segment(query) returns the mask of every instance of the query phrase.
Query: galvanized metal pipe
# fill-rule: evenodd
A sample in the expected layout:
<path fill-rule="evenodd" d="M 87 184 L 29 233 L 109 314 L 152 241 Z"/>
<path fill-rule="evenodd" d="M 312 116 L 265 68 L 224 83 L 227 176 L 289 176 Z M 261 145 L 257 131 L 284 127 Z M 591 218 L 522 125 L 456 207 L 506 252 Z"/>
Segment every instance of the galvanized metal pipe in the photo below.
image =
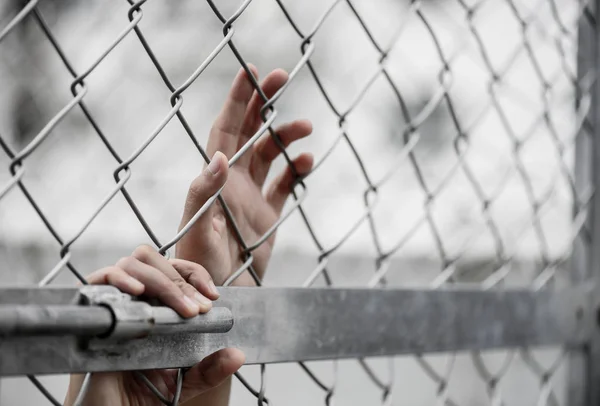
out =
<path fill-rule="evenodd" d="M 0 336 L 18 336 L 22 335 L 31 336 L 59 336 L 63 335 L 96 336 L 107 334 L 110 330 L 114 323 L 112 313 L 108 308 L 100 306 L 54 305 L 0 305 Z"/>
<path fill-rule="evenodd" d="M 92 337 L 108 335 L 120 321 L 110 308 L 105 306 L 59 305 L 0 305 L 0 336 L 10 337 L 19 336 L 63 336 Z M 209 313 L 196 316 L 188 319 L 184 319 L 171 309 L 166 307 L 152 307 L 148 305 L 150 318 L 139 320 L 128 328 L 132 338 L 136 333 L 140 336 L 153 335 L 164 335 L 186 333 L 223 333 L 229 331 L 233 325 L 233 318 L 230 310 L 222 307 L 213 308 Z"/>

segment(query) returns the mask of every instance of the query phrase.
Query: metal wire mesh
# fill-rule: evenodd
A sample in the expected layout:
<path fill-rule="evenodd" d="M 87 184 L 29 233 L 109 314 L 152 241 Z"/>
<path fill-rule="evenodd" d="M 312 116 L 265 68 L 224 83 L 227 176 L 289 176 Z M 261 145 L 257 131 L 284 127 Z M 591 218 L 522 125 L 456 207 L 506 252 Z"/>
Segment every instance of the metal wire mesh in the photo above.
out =
<path fill-rule="evenodd" d="M 241 22 L 254 3 L 247 0 L 227 12 L 211 0 L 206 0 L 213 13 L 211 29 L 221 28 L 222 38 L 178 86 L 142 29 L 145 8 L 153 2 L 130 0 L 120 34 L 101 49 L 96 47 L 83 69 L 76 69 L 43 15 L 42 5 L 32 0 L 4 18 L 0 46 L 25 24 L 37 25 L 70 76 L 70 97 L 21 149 L 10 137 L 0 134 L 0 145 L 8 160 L 9 176 L 0 183 L 0 207 L 9 195 L 22 194 L 59 247 L 60 260 L 43 275 L 38 286 L 45 286 L 67 270 L 85 284 L 84 273 L 75 265 L 73 247 L 119 194 L 123 196 L 148 237 L 165 254 L 184 234 L 161 240 L 148 219 L 148 208 L 129 189 L 128 183 L 135 175 L 134 165 L 170 124 L 179 121 L 201 163 L 210 161 L 183 105 L 188 90 L 220 55 L 229 52 L 252 79 L 253 85 L 266 103 L 262 111 L 264 124 L 243 148 L 249 148 L 261 135 L 273 137 L 281 148 L 285 165 L 293 162 L 273 128 L 281 101 L 300 76 L 317 86 L 307 99 L 319 94 L 325 102 L 319 113 L 335 125 L 316 127 L 316 163 L 311 173 L 296 180 L 292 201 L 276 224 L 257 241 L 244 241 L 222 196 L 210 200 L 201 211 L 218 199 L 237 234 L 243 254 L 243 265 L 226 284 L 248 271 L 260 286 L 251 254 L 273 233 L 288 224 L 304 229 L 318 264 L 303 274 L 302 286 L 335 285 L 391 286 L 419 284 L 435 288 L 451 283 L 476 282 L 484 289 L 500 289 L 508 285 L 526 285 L 538 290 L 568 280 L 568 264 L 574 240 L 582 228 L 592 191 L 575 185 L 574 171 L 576 139 L 592 135 L 584 120 L 590 105 L 589 89 L 595 79 L 593 72 L 577 72 L 578 27 L 582 19 L 596 26 L 583 1 L 455 0 L 376 4 L 335 0 L 306 17 L 301 6 L 278 0 L 262 5 L 293 29 L 295 37 L 286 36 L 287 46 L 301 49 L 286 85 L 269 100 L 252 74 L 235 34 L 238 24 L 268 24 L 268 20 Z M 114 162 L 114 186 L 86 212 L 85 219 L 67 233 L 59 232 L 62 218 L 48 216 L 43 209 L 46 195 L 33 193 L 28 185 L 27 167 L 50 137 L 71 137 L 59 131 L 61 123 L 79 110 L 87 121 Z M 122 155 L 85 100 L 95 91 L 87 84 L 117 47 L 142 47 L 167 90 L 170 110 L 161 117 L 152 117 L 154 128 L 128 155 Z M 569 357 L 563 348 L 541 357 L 529 348 L 490 354 L 473 351 L 469 371 L 483 387 L 490 404 L 504 404 L 515 396 L 501 390 L 516 362 L 524 365 L 539 387 L 536 404 L 564 404 L 564 376 L 557 373 Z M 402 401 L 403 393 L 396 383 L 397 358 L 384 360 L 359 359 L 349 362 L 299 363 L 298 367 L 322 393 L 323 404 L 334 404 L 347 389 L 342 382 L 343 369 L 357 367 L 363 371 L 361 384 L 371 387 L 382 406 Z M 414 355 L 437 404 L 469 404 L 468 398 L 452 390 L 458 373 L 455 360 L 465 355 L 448 354 L 437 358 Z M 266 376 L 270 366 L 262 365 L 250 380 L 244 371 L 235 376 L 259 404 L 271 404 Z M 342 272 L 335 265 L 336 254 L 367 245 L 363 272 Z M 396 266 L 417 252 L 428 258 L 427 267 L 436 271 L 410 275 Z M 323 194 L 327 188 L 335 191 L 331 206 L 322 207 L 323 200 L 310 201 L 311 196 Z M 30 380 L 53 404 L 59 404 L 33 375 Z M 416 103 L 413 80 L 419 80 L 426 90 Z M 351 177 L 351 182 L 318 180 L 331 174 Z M 351 196 L 360 203 L 344 211 L 339 202 Z M 348 40 L 329 38 L 334 31 L 346 30 Z M 8 221 L 4 233 L 9 239 L 18 226 Z M 269 60 L 279 56 L 265 47 Z M 288 232 L 286 239 L 293 240 L 298 232 Z M 360 36 L 363 46 L 353 43 Z M 166 405 L 177 401 L 161 399 Z M 234 166 L 238 155 L 229 160 Z"/>

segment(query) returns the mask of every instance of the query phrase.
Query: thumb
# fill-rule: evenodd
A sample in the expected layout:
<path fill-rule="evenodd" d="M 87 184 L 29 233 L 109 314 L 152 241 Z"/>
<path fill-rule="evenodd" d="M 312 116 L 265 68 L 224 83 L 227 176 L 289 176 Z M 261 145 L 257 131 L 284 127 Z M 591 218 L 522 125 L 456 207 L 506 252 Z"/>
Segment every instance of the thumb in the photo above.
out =
<path fill-rule="evenodd" d="M 209 164 L 206 166 L 201 174 L 193 180 L 189 188 L 184 208 L 184 212 L 180 226 L 180 229 L 184 227 L 213 195 L 225 184 L 228 176 L 228 160 L 222 152 L 217 151 L 213 156 Z M 193 226 L 193 230 L 210 230 L 211 225 L 212 215 L 217 206 L 213 203 L 207 210 L 205 214 L 200 217 Z"/>
<path fill-rule="evenodd" d="M 187 371 L 183 384 L 182 391 L 182 401 L 193 398 L 207 391 L 220 385 L 227 379 L 233 375 L 245 362 L 245 354 L 240 350 L 232 348 L 225 348 L 207 357 Z"/>

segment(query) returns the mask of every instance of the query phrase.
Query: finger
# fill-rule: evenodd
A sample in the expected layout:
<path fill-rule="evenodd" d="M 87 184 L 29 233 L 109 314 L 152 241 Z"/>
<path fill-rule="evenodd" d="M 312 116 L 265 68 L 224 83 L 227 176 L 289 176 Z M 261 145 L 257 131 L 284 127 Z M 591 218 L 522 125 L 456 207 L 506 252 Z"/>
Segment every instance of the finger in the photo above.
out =
<path fill-rule="evenodd" d="M 254 89 L 245 71 L 242 67 L 234 79 L 232 86 L 222 109 L 214 123 L 210 132 L 207 149 L 210 155 L 216 151 L 222 151 L 227 157 L 231 157 L 235 152 L 246 110 Z M 256 68 L 249 63 L 249 68 L 256 77 L 258 74 Z"/>
<path fill-rule="evenodd" d="M 213 300 L 218 299 L 220 295 L 214 283 L 212 278 L 206 269 L 197 263 L 180 259 L 172 259 L 168 261 L 184 279 L 196 289 L 207 297 Z"/>
<path fill-rule="evenodd" d="M 186 296 L 194 300 L 197 304 L 201 313 L 208 312 L 212 307 L 212 301 L 200 293 L 197 289 L 187 282 L 171 264 L 168 260 L 151 247 L 147 245 L 141 245 L 134 250 L 132 256 L 140 261 L 157 269 L 169 278 L 174 283 L 175 283 Z M 202 272 L 207 273 L 201 266 L 199 266 Z"/>
<path fill-rule="evenodd" d="M 257 186 L 262 187 L 268 174 L 272 162 L 281 152 L 281 150 L 272 137 L 268 136 L 260 139 L 255 145 L 255 152 L 251 164 L 250 173 Z M 312 134 L 312 123 L 308 120 L 297 120 L 283 125 L 276 130 L 276 132 L 285 148 L 293 142 Z"/>
<path fill-rule="evenodd" d="M 191 398 L 218 386 L 235 373 L 245 363 L 245 356 L 243 352 L 237 349 L 231 348 L 225 348 L 207 357 L 190 369 L 186 374 L 186 378 L 183 383 L 183 389 L 182 396 L 187 399 Z"/>
<path fill-rule="evenodd" d="M 186 225 L 190 220 L 202 207 L 210 197 L 216 193 L 226 182 L 228 175 L 228 161 L 223 153 L 217 151 L 208 166 L 203 170 L 202 174 L 192 181 L 189 189 L 184 208 L 184 213 L 180 227 L 180 229 Z M 214 213 L 217 208 L 214 202 L 206 213 L 200 217 L 188 232 L 197 233 L 208 233 L 212 231 L 212 221 Z"/>
<path fill-rule="evenodd" d="M 254 91 L 245 114 L 244 120 L 241 129 L 241 134 L 238 141 L 237 147 L 238 151 L 259 129 L 263 122 L 260 113 L 260 111 L 265 102 L 258 92 Z M 286 83 L 289 77 L 288 73 L 281 69 L 276 69 L 267 75 L 261 84 L 261 88 L 266 97 L 269 99 Z M 238 165 L 247 168 L 249 165 L 252 157 L 252 153 L 245 153 L 238 161 Z"/>
<path fill-rule="evenodd" d="M 284 171 L 273 180 L 266 193 L 266 200 L 272 207 L 278 216 L 280 215 L 287 198 L 291 192 L 295 179 L 290 166 L 289 166 L 284 169 Z M 296 169 L 297 173 L 301 176 L 309 173 L 312 168 L 314 160 L 312 154 L 304 153 L 292 161 Z"/>
<path fill-rule="evenodd" d="M 241 136 L 238 145 L 238 149 L 241 148 L 247 139 L 254 135 L 263 122 L 260 111 L 265 102 L 259 93 L 255 90 L 249 103 L 247 108 L 242 126 Z M 261 84 L 261 88 L 265 96 L 269 99 L 286 83 L 289 77 L 288 73 L 282 69 L 275 69 L 265 77 Z"/>
<path fill-rule="evenodd" d="M 123 292 L 134 296 L 138 296 L 144 293 L 145 288 L 144 284 L 139 281 L 128 274 L 122 269 L 116 266 L 112 266 L 93 271 L 86 279 L 91 284 L 96 284 L 113 285 Z"/>
<path fill-rule="evenodd" d="M 165 369 L 160 370 L 157 369 L 153 370 L 148 370 L 138 371 L 138 373 L 133 374 L 134 379 L 137 381 L 138 385 L 136 389 L 141 391 L 142 397 L 144 394 L 148 398 L 154 397 L 156 396 L 149 387 L 146 382 L 150 383 L 164 396 L 168 398 L 175 392 L 177 385 L 177 370 Z"/>
<path fill-rule="evenodd" d="M 156 298 L 166 305 L 170 307 L 184 317 L 191 317 L 196 316 L 199 312 L 199 308 L 196 302 L 184 294 L 178 286 L 159 270 L 151 266 L 144 263 L 133 257 L 127 257 L 120 259 L 115 266 L 122 268 L 125 272 L 139 281 L 145 286 L 144 294 L 150 298 Z"/>

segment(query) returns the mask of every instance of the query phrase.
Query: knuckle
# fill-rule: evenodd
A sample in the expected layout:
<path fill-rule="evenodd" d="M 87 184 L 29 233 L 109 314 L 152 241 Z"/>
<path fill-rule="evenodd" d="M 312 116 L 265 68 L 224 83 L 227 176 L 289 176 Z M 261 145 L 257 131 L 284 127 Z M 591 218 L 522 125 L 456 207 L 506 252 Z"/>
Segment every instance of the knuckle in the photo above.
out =
<path fill-rule="evenodd" d="M 192 275 L 203 274 L 208 273 L 205 268 L 201 265 L 195 262 L 191 262 L 191 260 L 188 264 L 191 276 Z"/>
<path fill-rule="evenodd" d="M 110 266 L 104 269 L 104 272 L 108 275 L 120 274 L 123 270 L 119 267 L 115 265 L 114 266 Z"/>
<path fill-rule="evenodd" d="M 171 259 L 170 262 L 175 269 L 183 280 L 193 285 L 194 281 L 198 279 L 198 276 L 210 279 L 210 275 L 208 271 L 201 265 L 195 262 L 178 259 Z M 217 214 L 215 217 L 219 216 Z"/>
<path fill-rule="evenodd" d="M 88 275 L 85 279 L 91 284 L 113 284 L 121 278 L 126 272 L 120 267 L 116 265 L 112 265 L 95 271 Z"/>
<path fill-rule="evenodd" d="M 179 277 L 180 278 L 177 278 L 172 281 L 174 285 L 175 286 L 181 290 L 183 291 L 189 288 L 190 287 L 189 285 L 186 281 Z"/>
<path fill-rule="evenodd" d="M 170 280 L 165 278 L 165 279 L 158 280 L 156 285 L 159 293 L 160 297 L 164 296 L 168 296 L 174 294 L 174 293 L 179 291 L 179 289 L 174 282 Z"/>
<path fill-rule="evenodd" d="M 214 282 L 211 276 L 207 273 L 202 272 L 204 273 L 198 273 L 190 275 L 189 280 L 190 284 L 194 286 L 196 286 L 200 285 L 204 286 L 208 285 L 212 280 L 214 284 Z"/>
<path fill-rule="evenodd" d="M 135 258 L 134 258 L 130 256 L 126 256 L 128 257 L 123 257 L 117 261 L 116 266 L 117 267 L 126 270 L 132 267 L 135 262 Z"/>
<path fill-rule="evenodd" d="M 205 281 L 207 281 L 211 279 L 210 273 L 202 266 L 198 264 L 193 265 L 195 266 L 190 267 L 189 278 L 201 279 Z"/>
<path fill-rule="evenodd" d="M 108 267 L 106 268 L 100 269 L 93 272 L 86 276 L 86 281 L 91 284 L 99 284 L 101 279 L 102 279 L 111 272 L 111 268 L 114 268 L 112 267 Z"/>
<path fill-rule="evenodd" d="M 144 244 L 139 246 L 137 246 L 132 255 L 139 260 L 143 262 L 147 261 L 150 258 L 154 255 L 155 251 L 153 248 L 148 245 Z"/>

